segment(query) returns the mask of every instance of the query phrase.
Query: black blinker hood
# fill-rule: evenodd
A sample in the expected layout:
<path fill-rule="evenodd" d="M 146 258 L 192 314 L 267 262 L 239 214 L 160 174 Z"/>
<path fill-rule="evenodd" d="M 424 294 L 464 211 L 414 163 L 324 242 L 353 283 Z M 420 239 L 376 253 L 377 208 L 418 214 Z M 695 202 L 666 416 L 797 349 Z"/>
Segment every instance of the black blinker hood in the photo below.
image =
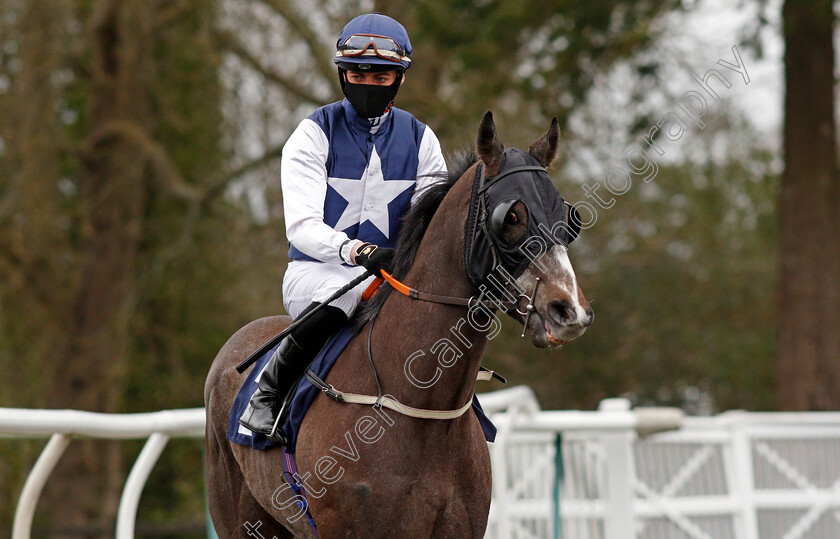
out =
<path fill-rule="evenodd" d="M 504 153 L 499 171 L 495 177 L 484 178 L 484 165 L 480 162 L 477 168 L 472 193 L 466 227 L 465 256 L 468 277 L 474 286 L 490 285 L 487 279 L 497 266 L 501 266 L 514 279 L 518 278 L 533 260 L 541 256 L 557 244 L 569 245 L 577 236 L 580 230 L 580 217 L 571 205 L 564 201 L 545 170 L 534 156 L 514 148 L 507 148 Z M 500 236 L 504 218 L 509 208 L 517 201 L 521 201 L 526 206 L 528 214 L 527 231 L 516 241 L 506 245 Z"/>

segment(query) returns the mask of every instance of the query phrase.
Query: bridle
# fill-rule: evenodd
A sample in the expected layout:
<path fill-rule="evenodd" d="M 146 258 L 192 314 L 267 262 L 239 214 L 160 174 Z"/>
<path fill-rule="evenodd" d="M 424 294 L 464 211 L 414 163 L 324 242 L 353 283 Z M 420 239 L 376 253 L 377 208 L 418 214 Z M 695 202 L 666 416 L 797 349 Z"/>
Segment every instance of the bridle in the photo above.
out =
<path fill-rule="evenodd" d="M 377 279 L 386 281 L 398 292 L 412 299 L 447 305 L 466 306 L 470 309 L 477 305 L 482 305 L 490 310 L 499 309 L 507 312 L 514 311 L 518 314 L 525 317 L 523 323 L 523 330 L 519 337 L 524 338 L 530 317 L 535 310 L 534 300 L 541 281 L 539 277 L 535 278 L 534 287 L 530 295 L 520 293 L 516 293 L 517 301 L 513 302 L 495 302 L 482 298 L 486 294 L 486 289 L 477 296 L 471 296 L 467 298 L 430 294 L 411 288 L 394 278 L 383 270 L 383 277 Z M 527 303 L 524 311 L 519 309 L 518 300 L 523 298 L 527 299 Z"/>
<path fill-rule="evenodd" d="M 476 242 L 472 241 L 477 229 L 482 233 L 481 237 L 489 247 L 492 259 L 490 274 L 497 268 L 503 267 L 498 245 L 491 232 L 494 227 L 493 219 L 498 217 L 488 213 L 487 192 L 502 178 L 522 172 L 546 172 L 545 167 L 534 165 L 515 166 L 501 171 L 486 179 L 483 163 L 479 163 L 475 173 L 466 230 L 465 254 L 469 278 L 478 293 L 468 297 L 441 295 L 420 291 L 401 282 L 383 270 L 362 298 L 367 300 L 382 282 L 386 282 L 397 292 L 413 300 L 472 309 L 481 306 L 493 312 L 498 309 L 509 313 L 514 311 L 525 318 L 521 336 L 524 337 L 530 316 L 535 310 L 534 302 L 541 281 L 537 276 L 530 295 L 521 293 L 508 282 L 501 285 L 508 297 L 515 301 L 500 301 L 492 297 L 487 286 L 470 275 L 470 266 Z M 306 372 L 307 380 L 329 397 L 339 402 L 386 407 L 407 416 L 428 419 L 454 419 L 466 412 L 472 406 L 472 399 L 456 410 L 427 410 L 410 407 L 383 393 L 371 351 L 372 333 L 376 317 L 369 322 L 367 341 L 367 353 L 378 391 L 378 396 L 345 393 L 326 383 L 310 369 Z M 496 373 L 481 367 L 476 377 L 477 381 L 495 378 L 505 382 L 504 378 Z M 527 303 L 523 311 L 518 306 L 523 297 Z M 499 278 L 494 286 L 499 287 Z"/>
<path fill-rule="evenodd" d="M 501 221 L 516 199 L 497 203 L 489 215 L 487 196 L 490 189 L 502 178 L 520 172 L 542 172 L 550 183 L 544 167 L 534 165 L 516 166 L 501 170 L 495 176 L 485 178 L 483 163 L 478 163 L 474 178 L 465 234 L 465 259 L 468 279 L 479 293 L 468 298 L 439 295 L 418 291 L 405 285 L 388 275 L 388 281 L 395 290 L 413 299 L 457 306 L 466 306 L 469 310 L 478 304 L 492 311 L 499 309 L 510 314 L 514 312 L 525 317 L 522 338 L 531 313 L 535 310 L 534 301 L 540 281 L 538 277 L 529 296 L 514 287 L 508 275 L 501 278 L 493 273 L 498 269 L 504 269 L 498 245 L 493 236 L 493 230 L 503 226 Z M 241 373 L 317 310 L 320 306 L 303 316 L 264 344 L 235 368 Z M 367 273 L 358 277 L 337 291 L 320 305 L 326 305 L 367 279 L 371 274 Z M 480 240 L 489 248 L 489 261 L 484 254 L 480 262 L 473 264 L 476 247 L 476 229 L 481 233 Z M 511 301 L 502 301 L 489 294 L 490 288 L 485 285 L 484 280 Z M 378 276 L 373 284 L 363 296 L 363 300 L 385 280 Z M 519 308 L 522 299 L 526 300 L 525 311 Z M 514 278 L 518 276 L 514 271 Z"/>
<path fill-rule="evenodd" d="M 497 243 L 494 240 L 487 225 L 488 216 L 486 196 L 489 189 L 491 187 L 501 179 L 507 176 L 524 171 L 538 171 L 547 173 L 546 169 L 541 166 L 530 165 L 513 167 L 504 171 L 502 171 L 491 177 L 485 179 L 483 163 L 479 163 L 476 172 L 473 195 L 477 200 L 478 207 L 477 208 L 478 212 L 475 226 L 479 226 L 484 236 L 490 247 L 492 256 L 492 268 L 497 268 L 500 264 L 500 260 Z M 474 244 L 471 243 L 468 247 L 469 252 L 466 255 L 469 262 Z M 474 231 L 474 227 L 468 226 L 468 234 Z"/>
<path fill-rule="evenodd" d="M 535 309 L 534 302 L 541 278 L 536 278 L 535 283 L 530 295 L 522 293 L 503 279 L 496 279 L 496 283 L 504 283 L 506 297 L 517 298 L 513 301 L 500 301 L 494 298 L 489 300 L 488 288 L 470 279 L 479 292 L 467 298 L 434 294 L 417 290 L 404 284 L 383 270 L 382 277 L 374 281 L 373 289 L 384 280 L 397 292 L 411 299 L 447 305 L 464 306 L 470 309 L 480 305 L 492 311 L 499 310 L 516 313 L 525 317 L 524 327 L 527 327 L 528 320 Z M 484 164 L 479 162 L 475 173 L 466 233 L 467 238 L 471 238 L 476 228 L 480 230 L 492 253 L 492 268 L 501 267 L 497 244 L 488 226 L 487 193 L 490 187 L 506 176 L 526 171 L 534 171 L 547 172 L 543 166 L 531 165 L 512 167 L 486 178 Z M 468 268 L 469 267 L 474 243 L 468 241 L 465 254 Z M 519 308 L 521 299 L 527 300 L 524 311 Z"/>

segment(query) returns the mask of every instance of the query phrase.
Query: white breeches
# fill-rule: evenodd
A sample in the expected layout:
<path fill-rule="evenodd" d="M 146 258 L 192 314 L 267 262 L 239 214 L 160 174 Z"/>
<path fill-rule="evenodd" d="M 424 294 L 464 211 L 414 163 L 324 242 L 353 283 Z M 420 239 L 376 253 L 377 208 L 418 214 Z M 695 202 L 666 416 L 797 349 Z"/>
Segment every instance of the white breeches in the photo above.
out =
<path fill-rule="evenodd" d="M 361 266 L 350 267 L 311 261 L 300 260 L 289 263 L 283 279 L 282 290 L 284 305 L 288 314 L 295 320 L 305 308 L 313 302 L 322 302 L 338 290 L 357 277 L 365 273 L 365 268 Z M 375 277 L 371 276 L 362 283 L 329 304 L 342 309 L 348 317 L 352 316 L 361 301 L 361 296 Z"/>

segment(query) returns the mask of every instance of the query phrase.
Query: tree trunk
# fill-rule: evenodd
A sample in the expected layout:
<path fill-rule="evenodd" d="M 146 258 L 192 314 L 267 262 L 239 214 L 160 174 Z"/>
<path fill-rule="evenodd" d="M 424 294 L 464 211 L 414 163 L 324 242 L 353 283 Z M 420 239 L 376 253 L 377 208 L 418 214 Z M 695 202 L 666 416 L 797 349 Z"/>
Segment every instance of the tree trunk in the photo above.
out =
<path fill-rule="evenodd" d="M 136 280 L 136 261 L 142 233 L 148 172 L 146 152 L 140 146 L 149 121 L 148 87 L 152 56 L 150 3 L 143 0 L 101 1 L 97 6 L 91 26 L 94 58 L 89 106 L 90 128 L 86 148 L 81 190 L 86 212 L 87 233 L 82 246 L 80 279 L 68 321 L 69 346 L 59 366 L 51 404 L 57 407 L 106 412 L 120 412 L 128 353 L 129 320 L 132 314 Z M 73 443 L 59 466 L 50 511 L 53 523 L 69 528 L 97 525 L 96 537 L 113 537 L 114 518 L 122 482 L 120 444 L 85 441 Z"/>
<path fill-rule="evenodd" d="M 838 184 L 834 96 L 833 4 L 831 0 L 786 0 L 783 9 L 784 36 L 786 47 L 784 58 L 786 84 L 784 138 L 785 168 L 781 183 L 780 206 L 779 343 L 779 404 L 783 410 L 835 410 L 840 408 L 840 218 L 840 188 Z"/>

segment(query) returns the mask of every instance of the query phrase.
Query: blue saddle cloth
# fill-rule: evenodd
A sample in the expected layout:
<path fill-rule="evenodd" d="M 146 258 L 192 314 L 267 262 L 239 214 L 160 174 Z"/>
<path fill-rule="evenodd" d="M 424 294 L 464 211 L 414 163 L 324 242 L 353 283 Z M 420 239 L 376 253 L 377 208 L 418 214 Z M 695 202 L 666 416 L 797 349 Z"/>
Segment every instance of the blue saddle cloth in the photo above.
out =
<path fill-rule="evenodd" d="M 245 411 L 252 395 L 256 391 L 258 377 L 279 344 L 258 359 L 246 378 L 234 401 L 229 418 L 227 437 L 232 442 L 262 450 L 277 446 L 263 434 L 255 433 L 241 426 L 238 421 Z M 294 453 L 299 429 L 305 415 L 312 402 L 320 391 L 305 378 L 299 382 L 290 407 L 289 418 L 283 429 L 289 442 L 285 452 Z M 312 371 L 322 379 L 326 379 L 327 375 L 338 357 L 359 330 L 352 319 L 330 339 L 317 356 L 310 367 Z M 485 414 L 476 396 L 474 396 L 472 407 L 478 418 L 487 441 L 494 442 L 497 429 Z"/>

